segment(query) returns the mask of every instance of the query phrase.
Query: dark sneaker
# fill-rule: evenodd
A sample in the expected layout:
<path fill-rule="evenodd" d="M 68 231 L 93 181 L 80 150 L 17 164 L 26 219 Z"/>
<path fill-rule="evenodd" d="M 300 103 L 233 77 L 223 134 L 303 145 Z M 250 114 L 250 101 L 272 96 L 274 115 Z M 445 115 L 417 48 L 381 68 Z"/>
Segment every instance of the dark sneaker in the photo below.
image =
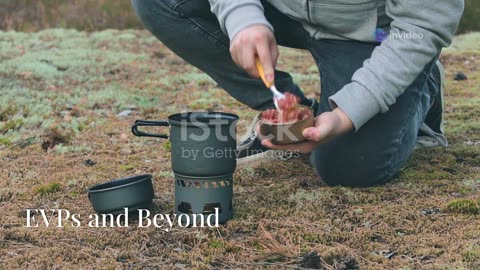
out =
<path fill-rule="evenodd" d="M 248 129 L 246 134 L 240 139 L 240 143 L 237 145 L 237 149 L 238 153 L 237 163 L 250 163 L 255 161 L 259 159 L 272 158 L 276 159 L 285 160 L 292 158 L 294 155 L 291 151 L 287 151 L 271 150 L 265 147 L 261 144 L 261 140 L 259 140 L 255 129 L 259 118 L 260 114 L 257 114 L 252 121 Z M 310 99 L 311 103 L 311 107 L 315 113 L 318 109 L 319 103 L 315 98 Z"/>
<path fill-rule="evenodd" d="M 426 148 L 440 146 L 448 147 L 448 141 L 444 134 L 444 120 L 443 116 L 444 108 L 444 97 L 445 75 L 444 68 L 442 64 L 437 60 L 436 65 L 433 70 L 434 76 L 440 79 L 440 85 L 441 83 L 440 91 L 434 99 L 431 107 L 422 126 L 421 126 L 419 134 L 417 138 L 415 149 Z"/>

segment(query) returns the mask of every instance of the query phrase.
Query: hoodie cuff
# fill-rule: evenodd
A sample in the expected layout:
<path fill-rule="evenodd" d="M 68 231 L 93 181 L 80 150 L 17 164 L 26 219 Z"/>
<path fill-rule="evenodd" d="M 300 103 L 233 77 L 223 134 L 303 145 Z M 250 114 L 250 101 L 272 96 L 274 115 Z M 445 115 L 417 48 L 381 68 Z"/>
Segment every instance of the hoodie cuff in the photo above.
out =
<path fill-rule="evenodd" d="M 329 102 L 332 108 L 340 107 L 347 115 L 353 123 L 355 131 L 358 131 L 365 123 L 376 115 L 381 112 L 380 106 L 373 95 L 368 90 L 360 84 L 355 82 L 353 82 L 343 87 L 339 92 L 329 98 Z"/>
<path fill-rule="evenodd" d="M 236 8 L 229 13 L 225 20 L 225 27 L 229 37 L 231 41 L 234 39 L 235 35 L 242 30 L 250 26 L 255 25 L 262 25 L 267 26 L 273 33 L 273 27 L 266 19 L 262 8 L 256 5 L 244 5 Z"/>

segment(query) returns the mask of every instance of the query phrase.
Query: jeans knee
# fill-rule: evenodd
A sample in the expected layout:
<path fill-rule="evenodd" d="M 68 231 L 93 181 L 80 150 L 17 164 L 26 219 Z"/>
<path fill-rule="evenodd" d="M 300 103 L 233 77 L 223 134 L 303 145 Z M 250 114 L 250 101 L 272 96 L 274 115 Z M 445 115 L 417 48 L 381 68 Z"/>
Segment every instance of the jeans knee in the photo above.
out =
<path fill-rule="evenodd" d="M 350 170 L 349 169 L 347 173 L 343 172 L 339 172 L 338 168 L 328 168 L 324 170 L 317 170 L 318 174 L 325 183 L 330 186 L 360 187 L 368 187 L 388 182 L 392 178 L 383 172 L 377 169 L 364 170 L 360 171 Z M 345 168 L 342 169 L 345 170 Z"/>
<path fill-rule="evenodd" d="M 385 183 L 392 179 L 392 176 L 397 173 L 391 169 L 390 163 L 386 160 L 379 162 L 370 162 L 365 160 L 360 157 L 357 161 L 352 161 L 352 157 L 342 157 L 338 155 L 325 155 L 313 152 L 311 158 L 312 164 L 320 177 L 327 185 L 332 186 L 361 187 L 367 187 Z"/>

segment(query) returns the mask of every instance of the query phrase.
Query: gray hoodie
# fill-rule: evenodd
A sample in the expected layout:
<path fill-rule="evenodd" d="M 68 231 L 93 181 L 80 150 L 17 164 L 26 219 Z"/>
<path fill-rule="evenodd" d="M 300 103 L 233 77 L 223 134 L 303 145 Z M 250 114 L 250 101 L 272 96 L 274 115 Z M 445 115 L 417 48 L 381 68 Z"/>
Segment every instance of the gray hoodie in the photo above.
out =
<path fill-rule="evenodd" d="M 379 113 L 384 113 L 416 78 L 440 51 L 444 47 L 449 47 L 464 9 L 464 0 L 266 0 L 272 5 L 286 15 L 300 22 L 314 39 L 332 39 L 353 40 L 371 42 L 382 41 L 381 45 L 374 50 L 370 58 L 365 61 L 363 66 L 353 74 L 352 81 L 331 97 L 329 101 L 333 108 L 338 106 L 349 116 L 357 130 L 370 119 Z M 232 40 L 239 31 L 251 25 L 261 24 L 273 29 L 265 17 L 260 0 L 209 0 L 212 12 L 215 13 L 223 30 Z"/>

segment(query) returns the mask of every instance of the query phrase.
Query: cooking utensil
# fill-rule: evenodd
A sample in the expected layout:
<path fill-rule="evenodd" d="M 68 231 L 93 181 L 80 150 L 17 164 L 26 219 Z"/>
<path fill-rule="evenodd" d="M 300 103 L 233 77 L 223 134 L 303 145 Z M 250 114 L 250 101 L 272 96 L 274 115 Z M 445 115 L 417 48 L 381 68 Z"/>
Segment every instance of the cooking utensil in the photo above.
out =
<path fill-rule="evenodd" d="M 124 208 L 128 208 L 129 212 L 139 209 L 146 209 L 151 207 L 154 196 L 154 192 L 152 182 L 152 176 L 148 174 L 143 175 L 131 176 L 126 178 L 118 179 L 108 182 L 96 185 L 88 189 L 88 197 L 95 211 L 99 213 L 109 213 L 116 214 L 124 212 Z"/>
<path fill-rule="evenodd" d="M 171 163 L 174 173 L 182 175 L 194 176 L 198 177 L 205 176 L 216 176 L 230 174 L 234 172 L 236 167 L 236 123 L 239 117 L 233 114 L 217 112 L 189 112 L 170 115 L 167 121 L 155 121 L 137 120 L 131 129 L 135 136 L 153 137 L 165 139 L 169 139 L 171 143 Z M 141 126 L 148 127 L 162 126 L 170 128 L 170 135 L 164 134 L 147 133 L 139 130 Z"/>
<path fill-rule="evenodd" d="M 284 98 L 284 94 L 279 91 L 276 88 L 274 84 L 274 81 L 267 81 L 266 77 L 265 76 L 264 70 L 259 58 L 257 56 L 256 59 L 256 66 L 260 76 L 266 87 L 269 88 L 273 95 L 273 98 L 275 106 L 278 109 L 276 110 L 280 110 L 278 106 L 278 100 Z"/>

